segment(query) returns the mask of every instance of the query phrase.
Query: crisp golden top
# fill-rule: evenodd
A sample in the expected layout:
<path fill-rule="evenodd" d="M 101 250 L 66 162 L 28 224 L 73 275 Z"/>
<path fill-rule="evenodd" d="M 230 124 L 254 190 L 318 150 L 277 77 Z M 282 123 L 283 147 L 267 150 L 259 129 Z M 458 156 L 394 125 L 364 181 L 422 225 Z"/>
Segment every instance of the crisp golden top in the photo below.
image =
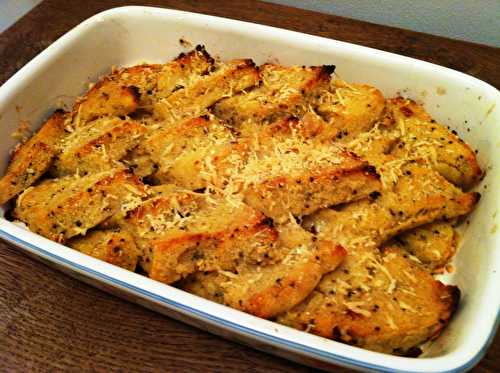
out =
<path fill-rule="evenodd" d="M 112 70 L 77 100 L 71 112 L 56 111 L 30 139 L 16 147 L 6 173 L 0 181 L 0 203 L 14 201 L 13 216 L 35 232 L 97 258 L 133 271 L 139 268 L 151 278 L 257 316 L 270 319 L 318 335 L 373 350 L 403 355 L 413 353 L 420 344 L 437 336 L 451 318 L 459 299 L 459 290 L 435 280 L 432 274 L 442 271 L 456 249 L 455 219 L 472 211 L 480 196 L 468 191 L 482 176 L 474 152 L 456 134 L 433 120 L 419 103 L 400 97 L 385 99 L 379 89 L 363 84 L 348 83 L 334 77 L 334 66 L 284 66 L 272 64 L 257 66 L 249 58 L 217 62 L 200 46 L 166 64 L 147 64 Z"/>

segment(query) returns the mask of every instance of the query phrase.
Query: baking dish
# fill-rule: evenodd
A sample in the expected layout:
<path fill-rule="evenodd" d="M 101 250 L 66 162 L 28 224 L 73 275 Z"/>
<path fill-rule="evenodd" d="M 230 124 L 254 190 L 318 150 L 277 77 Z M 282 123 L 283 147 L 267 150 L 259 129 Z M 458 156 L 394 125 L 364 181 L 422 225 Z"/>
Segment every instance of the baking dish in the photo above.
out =
<path fill-rule="evenodd" d="M 462 243 L 454 262 L 454 271 L 443 280 L 459 285 L 463 295 L 459 310 L 446 331 L 435 341 L 426 347 L 423 357 L 416 359 L 391 356 L 364 350 L 297 331 L 211 302 L 87 256 L 27 231 L 1 218 L 0 223 L 0 237 L 36 258 L 97 287 L 198 327 L 256 348 L 323 369 L 334 369 L 336 364 L 367 370 L 435 372 L 467 370 L 480 360 L 496 331 L 500 298 L 496 285 L 499 281 L 500 254 L 497 211 L 500 206 L 500 200 L 494 192 L 499 189 L 500 135 L 495 126 L 500 120 L 500 94 L 496 89 L 474 78 L 439 66 L 392 54 L 350 44 L 269 27 L 191 13 L 144 7 L 122 7 L 101 13 L 85 21 L 53 44 L 23 68 L 0 88 L 0 156 L 2 169 L 6 166 L 10 152 L 15 142 L 10 136 L 21 120 L 31 122 L 35 128 L 51 112 L 58 107 L 71 104 L 76 96 L 85 91 L 88 84 L 109 71 L 112 65 L 130 65 L 145 61 L 153 63 L 170 60 L 185 49 L 186 42 L 205 44 L 210 53 L 223 59 L 251 57 L 258 63 L 269 62 L 306 65 L 336 64 L 338 76 L 348 81 L 368 83 L 379 87 L 387 97 L 400 94 L 419 100 L 437 120 L 450 126 L 478 151 L 479 160 L 488 173 L 477 189 L 484 195 L 478 207 L 462 227 Z"/>

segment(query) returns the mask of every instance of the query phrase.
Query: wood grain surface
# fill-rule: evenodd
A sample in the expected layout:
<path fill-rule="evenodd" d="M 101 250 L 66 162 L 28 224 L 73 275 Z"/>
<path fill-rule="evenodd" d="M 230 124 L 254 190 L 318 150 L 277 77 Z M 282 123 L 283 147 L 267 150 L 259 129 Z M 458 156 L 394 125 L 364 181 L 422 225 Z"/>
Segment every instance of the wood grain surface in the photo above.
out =
<path fill-rule="evenodd" d="M 109 295 L 64 275 L 31 259 L 5 244 L 0 242 L 0 371 L 14 372 L 49 371 L 70 371 L 127 372 L 131 371 L 214 372 L 230 371 L 273 372 L 308 372 L 310 369 L 219 338 Z M 0 83 L 4 82 L 27 62 L 70 29 L 85 19 L 103 10 L 122 5 L 145 5 L 167 7 L 260 23 L 360 44 L 425 60 L 465 72 L 500 88 L 499 49 L 302 10 L 261 2 L 249 1 L 168 0 L 146 1 L 91 0 L 84 1 L 45 0 L 0 36 Z M 500 370 L 500 339 L 498 335 L 485 358 L 474 368 L 474 372 L 495 372 Z"/>

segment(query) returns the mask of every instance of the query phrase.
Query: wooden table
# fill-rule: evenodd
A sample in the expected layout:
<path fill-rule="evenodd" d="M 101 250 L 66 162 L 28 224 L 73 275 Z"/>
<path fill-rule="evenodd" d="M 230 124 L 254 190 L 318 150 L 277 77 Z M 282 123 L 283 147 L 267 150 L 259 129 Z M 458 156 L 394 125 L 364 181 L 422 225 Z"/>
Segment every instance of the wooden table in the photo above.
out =
<path fill-rule="evenodd" d="M 66 276 L 31 259 L 0 242 L 0 371 L 149 371 L 204 372 L 236 370 L 258 372 L 305 372 L 309 369 L 225 340 L 172 320 L 102 292 Z M 260 23 L 360 44 L 425 60 L 453 68 L 475 76 L 500 88 L 499 49 L 312 12 L 260 2 L 249 1 L 168 0 L 146 1 L 90 0 L 83 1 L 45 0 L 0 36 L 0 83 L 4 82 L 21 67 L 60 36 L 83 20 L 100 11 L 122 5 L 145 5 L 167 7 Z M 500 370 L 500 337 L 497 336 L 487 355 L 475 369 L 476 372 L 492 372 Z"/>

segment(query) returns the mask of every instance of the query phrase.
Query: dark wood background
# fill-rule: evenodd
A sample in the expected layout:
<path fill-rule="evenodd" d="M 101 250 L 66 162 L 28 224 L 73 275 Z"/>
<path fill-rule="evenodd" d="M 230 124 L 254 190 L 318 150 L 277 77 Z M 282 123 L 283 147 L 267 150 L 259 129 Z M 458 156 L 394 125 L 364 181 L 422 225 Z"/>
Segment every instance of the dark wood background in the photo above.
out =
<path fill-rule="evenodd" d="M 306 372 L 310 369 L 219 338 L 109 295 L 68 277 L 29 258 L 0 242 L 0 371 L 96 371 L 100 372 L 121 371 L 156 371 L 197 372 L 240 371 L 263 372 Z M 161 0 L 151 1 L 87 0 L 83 1 L 45 0 L 0 36 L 0 83 L 4 82 L 27 62 L 70 29 L 85 19 L 103 10 L 122 5 L 147 5 L 173 8 L 260 23 L 355 43 L 425 60 L 465 72 L 500 88 L 500 49 L 313 12 L 256 1 Z M 495 372 L 500 370 L 500 339 L 497 335 L 487 355 L 473 371 L 477 372 Z"/>

